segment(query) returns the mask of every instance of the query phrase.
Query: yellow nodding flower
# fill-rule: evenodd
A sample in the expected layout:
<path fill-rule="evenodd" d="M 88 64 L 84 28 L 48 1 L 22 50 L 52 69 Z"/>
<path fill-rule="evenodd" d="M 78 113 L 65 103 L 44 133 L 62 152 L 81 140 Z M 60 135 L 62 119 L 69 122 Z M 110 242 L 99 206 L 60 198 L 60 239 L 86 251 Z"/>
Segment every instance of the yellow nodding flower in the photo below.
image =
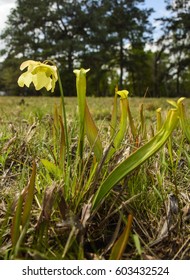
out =
<path fill-rule="evenodd" d="M 23 88 L 25 84 L 28 88 L 32 82 L 33 83 L 35 87 L 36 90 L 39 90 L 45 87 L 47 91 L 51 90 L 51 92 L 54 92 L 56 82 L 58 79 L 57 71 L 57 67 L 53 65 L 50 65 L 36 61 L 31 60 L 27 60 L 21 64 L 20 69 L 21 71 L 27 68 L 27 71 L 20 75 L 18 79 L 18 85 Z"/>
<path fill-rule="evenodd" d="M 129 92 L 126 90 L 123 90 L 115 92 L 120 96 L 121 99 L 126 99 L 128 96 Z"/>

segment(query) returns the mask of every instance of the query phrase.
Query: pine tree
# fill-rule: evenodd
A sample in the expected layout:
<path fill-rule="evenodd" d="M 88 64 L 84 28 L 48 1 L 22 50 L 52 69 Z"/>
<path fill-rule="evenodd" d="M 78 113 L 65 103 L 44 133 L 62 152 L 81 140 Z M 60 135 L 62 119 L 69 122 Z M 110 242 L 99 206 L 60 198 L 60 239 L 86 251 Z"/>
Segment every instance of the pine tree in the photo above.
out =
<path fill-rule="evenodd" d="M 166 0 L 167 8 L 169 12 L 169 16 L 162 18 L 163 29 L 164 33 L 160 41 L 165 51 L 165 54 L 168 54 L 168 63 L 166 75 L 170 78 L 168 79 L 167 83 L 170 88 L 170 92 L 173 92 L 173 95 L 178 96 L 183 95 L 187 95 L 189 88 L 186 88 L 185 83 L 189 84 L 188 76 L 189 70 L 190 56 L 189 52 L 190 44 L 190 5 L 189 1 L 183 0 L 178 0 L 172 1 Z"/>
<path fill-rule="evenodd" d="M 72 0 L 49 0 L 17 0 L 16 4 L 16 8 L 12 10 L 8 20 L 6 28 L 1 36 L 5 43 L 5 47 L 2 53 L 6 54 L 6 58 L 3 69 L 9 65 L 9 71 L 15 72 L 15 67 L 19 68 L 20 62 L 26 59 L 42 60 L 51 59 L 58 63 L 63 71 L 62 75 L 65 91 L 67 95 L 73 95 L 75 92 L 75 85 L 73 72 L 73 68 L 77 67 L 92 68 L 89 82 L 92 90 L 89 94 L 101 95 L 105 95 L 109 93 L 108 89 L 110 82 L 108 76 L 116 75 L 119 69 L 119 83 L 122 89 L 124 78 L 128 72 L 135 70 L 129 64 L 141 65 L 134 61 L 143 57 L 138 55 L 134 56 L 134 53 L 142 52 L 148 33 L 149 24 L 147 20 L 152 10 L 146 10 L 139 6 L 144 3 L 144 0 L 115 0 L 111 1 L 105 0 Z M 134 50 L 131 57 L 130 47 Z M 14 65 L 10 66 L 14 59 Z"/>

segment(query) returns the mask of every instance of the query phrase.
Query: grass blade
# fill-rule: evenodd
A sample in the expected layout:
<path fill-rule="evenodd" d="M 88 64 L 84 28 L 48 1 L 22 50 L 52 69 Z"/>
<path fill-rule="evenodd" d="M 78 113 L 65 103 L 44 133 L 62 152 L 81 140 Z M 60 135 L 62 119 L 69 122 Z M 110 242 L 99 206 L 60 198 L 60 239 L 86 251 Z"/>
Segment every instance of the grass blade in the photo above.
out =
<path fill-rule="evenodd" d="M 129 102 L 127 98 L 127 110 L 129 121 L 129 125 L 131 130 L 132 136 L 133 134 L 133 139 L 136 140 L 137 132 L 137 130 L 133 119 L 129 105 Z"/>
<path fill-rule="evenodd" d="M 114 245 L 111 252 L 110 259 L 111 260 L 117 260 L 121 259 L 122 256 L 128 242 L 130 232 L 132 224 L 133 216 L 130 214 L 129 213 L 128 220 L 127 225 L 126 225 L 124 230 Z"/>
<path fill-rule="evenodd" d="M 113 138 L 116 132 L 117 116 L 117 93 L 115 92 L 114 100 L 113 102 L 113 106 L 111 118 L 110 127 L 110 133 L 111 139 Z M 117 89 L 116 90 L 117 92 Z"/>
<path fill-rule="evenodd" d="M 26 226 L 29 219 L 32 206 L 32 200 L 33 202 L 35 184 L 36 170 L 36 164 L 34 160 L 33 165 L 33 167 L 31 177 L 27 187 L 21 193 L 17 202 L 15 213 L 13 220 L 11 231 L 11 239 L 13 247 L 16 247 L 18 241 L 20 237 L 21 231 L 21 224 L 22 226 L 22 231 L 25 226 Z"/>
<path fill-rule="evenodd" d="M 45 159 L 41 159 L 41 161 L 44 166 L 50 175 L 51 174 L 54 178 L 59 179 L 60 179 L 60 178 L 62 174 L 62 169 L 58 168 L 60 167 L 58 166 L 52 162 L 49 162 L 51 161 Z"/>
<path fill-rule="evenodd" d="M 62 118 L 60 117 L 62 116 L 59 116 L 60 128 L 61 132 L 60 139 L 60 149 L 59 162 L 59 166 L 61 170 L 63 169 L 64 165 L 65 158 L 66 148 L 65 136 L 65 132 Z"/>
<path fill-rule="evenodd" d="M 35 186 L 36 170 L 36 164 L 34 160 L 33 165 L 32 172 L 28 186 L 28 191 L 26 197 L 24 206 L 23 210 L 22 221 L 22 226 L 24 227 L 28 220 L 30 216 L 30 213 L 32 208 L 32 204 L 34 196 Z"/>
<path fill-rule="evenodd" d="M 20 235 L 20 229 L 22 213 L 23 199 L 23 195 L 21 194 L 18 199 L 16 208 L 15 213 L 13 219 L 11 230 L 11 239 L 13 247 L 15 247 Z"/>
<path fill-rule="evenodd" d="M 140 111 L 140 117 L 141 127 L 140 125 L 141 129 L 142 139 L 146 139 L 147 137 L 146 126 L 144 114 L 144 106 L 145 105 L 141 104 Z"/>

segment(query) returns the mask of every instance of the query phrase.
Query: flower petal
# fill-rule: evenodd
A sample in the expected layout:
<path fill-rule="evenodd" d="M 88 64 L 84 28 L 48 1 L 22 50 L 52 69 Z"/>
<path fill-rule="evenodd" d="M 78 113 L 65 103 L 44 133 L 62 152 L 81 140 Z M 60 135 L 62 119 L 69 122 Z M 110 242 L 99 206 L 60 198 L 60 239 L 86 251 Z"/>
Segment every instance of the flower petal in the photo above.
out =
<path fill-rule="evenodd" d="M 73 74 L 74 73 L 77 75 L 81 74 L 79 73 L 85 74 L 90 71 L 90 68 L 88 69 L 81 68 L 80 70 L 78 69 L 73 70 Z"/>
<path fill-rule="evenodd" d="M 32 60 L 28 60 L 24 62 L 20 65 L 20 70 L 22 71 L 23 70 L 27 67 L 31 65 L 34 67 L 34 65 L 38 64 L 40 63 Z"/>
<path fill-rule="evenodd" d="M 43 72 L 39 72 L 35 75 L 33 75 L 33 83 L 37 91 L 38 90 L 39 90 L 43 88 L 44 87 L 48 90 L 50 90 L 52 86 L 51 85 L 51 79 L 47 77 L 45 73 Z"/>
<path fill-rule="evenodd" d="M 47 76 L 47 77 L 51 77 L 51 76 L 55 78 L 56 80 L 58 79 L 57 72 L 57 68 L 54 66 L 52 66 L 44 64 L 41 63 L 41 64 L 35 66 L 32 70 L 32 74 L 37 74 L 39 72 L 45 72 Z"/>
<path fill-rule="evenodd" d="M 58 80 L 57 67 L 43 63 L 42 63 L 38 61 L 28 60 L 24 62 L 23 62 L 20 67 L 21 71 L 27 67 L 27 71 L 20 76 L 18 80 L 18 85 L 22 87 L 25 85 L 29 87 L 32 81 L 37 91 L 44 87 L 49 91 L 53 92 L 55 88 L 56 81 Z"/>
<path fill-rule="evenodd" d="M 128 96 L 129 92 L 126 90 L 123 90 L 115 92 L 119 95 L 120 95 L 121 99 L 126 99 Z"/>
<path fill-rule="evenodd" d="M 33 75 L 31 73 L 27 72 L 26 72 L 24 73 L 19 77 L 17 83 L 18 81 L 18 85 L 21 87 L 24 87 L 25 84 L 28 88 L 33 80 Z"/>

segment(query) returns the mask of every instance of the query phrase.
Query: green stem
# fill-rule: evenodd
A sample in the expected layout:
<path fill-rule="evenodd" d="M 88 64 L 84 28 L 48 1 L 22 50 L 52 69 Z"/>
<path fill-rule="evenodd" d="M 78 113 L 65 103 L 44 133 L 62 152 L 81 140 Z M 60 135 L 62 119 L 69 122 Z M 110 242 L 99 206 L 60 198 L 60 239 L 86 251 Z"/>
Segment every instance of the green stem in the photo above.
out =
<path fill-rule="evenodd" d="M 60 89 L 62 104 L 63 115 L 63 119 L 65 131 L 65 140 L 66 144 L 67 156 L 67 166 L 70 166 L 70 155 L 69 150 L 70 152 L 69 146 L 68 131 L 67 126 L 66 109 L 65 110 L 64 94 L 62 84 L 60 76 L 59 71 L 57 71 L 58 75 L 59 89 Z"/>
<path fill-rule="evenodd" d="M 62 105 L 63 115 L 63 120 L 65 132 L 65 138 L 67 154 L 67 166 L 71 167 L 70 166 L 70 155 L 69 150 L 70 152 L 69 145 L 68 133 L 67 124 L 66 111 L 65 107 L 64 96 L 63 88 L 61 80 L 59 71 L 57 67 L 56 67 L 57 69 L 58 80 L 60 92 L 61 94 Z M 42 63 L 48 64 L 48 63 L 53 65 L 56 66 L 56 64 L 52 61 L 50 60 L 46 60 Z"/>

